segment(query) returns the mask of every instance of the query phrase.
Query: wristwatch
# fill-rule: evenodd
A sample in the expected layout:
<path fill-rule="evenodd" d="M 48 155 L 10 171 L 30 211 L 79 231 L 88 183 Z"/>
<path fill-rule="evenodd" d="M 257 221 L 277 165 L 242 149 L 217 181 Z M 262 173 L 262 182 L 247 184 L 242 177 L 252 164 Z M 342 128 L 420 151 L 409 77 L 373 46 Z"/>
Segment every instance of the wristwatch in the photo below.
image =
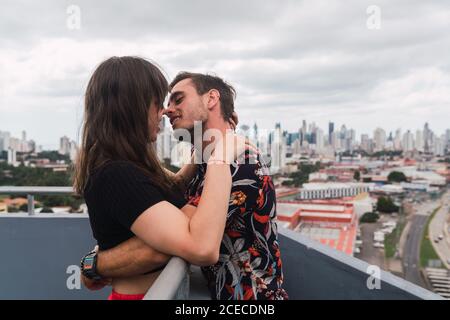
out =
<path fill-rule="evenodd" d="M 80 268 L 83 275 L 88 278 L 92 280 L 96 280 L 97 281 L 102 279 L 102 278 L 97 272 L 97 251 L 91 251 L 81 259 Z"/>

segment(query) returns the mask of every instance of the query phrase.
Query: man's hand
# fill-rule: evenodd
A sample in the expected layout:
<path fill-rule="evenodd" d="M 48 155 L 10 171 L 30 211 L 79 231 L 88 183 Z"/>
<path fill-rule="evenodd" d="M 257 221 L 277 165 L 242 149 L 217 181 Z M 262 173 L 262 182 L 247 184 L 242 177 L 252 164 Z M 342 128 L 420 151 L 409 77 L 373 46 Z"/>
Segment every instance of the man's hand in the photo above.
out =
<path fill-rule="evenodd" d="M 106 286 L 111 285 L 112 281 L 112 279 L 93 280 L 86 277 L 82 274 L 81 276 L 81 280 L 84 286 L 88 289 L 92 291 L 95 291 L 103 289 Z"/>

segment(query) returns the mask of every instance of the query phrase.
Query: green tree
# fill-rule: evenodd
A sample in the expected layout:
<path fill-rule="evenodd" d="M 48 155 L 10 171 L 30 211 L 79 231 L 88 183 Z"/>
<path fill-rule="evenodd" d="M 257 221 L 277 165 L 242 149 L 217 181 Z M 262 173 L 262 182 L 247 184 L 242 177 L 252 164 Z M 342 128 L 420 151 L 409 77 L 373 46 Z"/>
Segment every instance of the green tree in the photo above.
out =
<path fill-rule="evenodd" d="M 17 207 L 13 206 L 9 206 L 8 205 L 7 210 L 9 213 L 14 213 L 19 212 L 19 209 Z"/>
<path fill-rule="evenodd" d="M 390 197 L 379 197 L 377 201 L 377 210 L 380 212 L 389 213 L 398 212 L 399 208 L 399 207 L 395 205 Z"/>
<path fill-rule="evenodd" d="M 396 171 L 392 171 L 388 176 L 388 181 L 391 182 L 404 182 L 408 180 L 403 172 Z"/>
<path fill-rule="evenodd" d="M 366 212 L 361 216 L 360 221 L 362 223 L 374 223 L 379 219 L 379 215 L 373 212 Z"/>
<path fill-rule="evenodd" d="M 296 187 L 300 187 L 303 183 L 305 183 L 309 181 L 309 174 L 317 171 L 320 170 L 320 162 L 316 162 L 315 164 L 307 164 L 303 163 L 299 164 L 298 169 L 299 170 L 295 172 L 290 174 L 289 179 L 290 177 L 293 181 L 293 185 Z"/>
<path fill-rule="evenodd" d="M 39 212 L 44 213 L 54 213 L 53 210 L 49 207 L 43 207 L 41 211 Z"/>
<path fill-rule="evenodd" d="M 360 172 L 359 171 L 355 171 L 354 174 L 353 178 L 355 179 L 353 180 L 360 181 L 360 177 L 361 179 L 360 174 Z"/>

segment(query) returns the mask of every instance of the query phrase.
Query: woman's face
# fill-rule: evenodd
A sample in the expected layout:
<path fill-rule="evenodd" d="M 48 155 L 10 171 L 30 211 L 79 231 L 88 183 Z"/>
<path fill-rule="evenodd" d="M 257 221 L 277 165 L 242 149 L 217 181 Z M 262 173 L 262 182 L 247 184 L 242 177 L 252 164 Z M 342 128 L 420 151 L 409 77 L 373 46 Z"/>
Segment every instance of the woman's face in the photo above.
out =
<path fill-rule="evenodd" d="M 162 117 L 164 109 L 165 108 L 159 108 L 159 107 L 156 103 L 152 103 L 149 110 L 149 114 L 148 121 L 150 137 L 151 142 L 155 142 L 157 138 L 157 136 L 161 128 L 160 129 L 160 124 Z"/>

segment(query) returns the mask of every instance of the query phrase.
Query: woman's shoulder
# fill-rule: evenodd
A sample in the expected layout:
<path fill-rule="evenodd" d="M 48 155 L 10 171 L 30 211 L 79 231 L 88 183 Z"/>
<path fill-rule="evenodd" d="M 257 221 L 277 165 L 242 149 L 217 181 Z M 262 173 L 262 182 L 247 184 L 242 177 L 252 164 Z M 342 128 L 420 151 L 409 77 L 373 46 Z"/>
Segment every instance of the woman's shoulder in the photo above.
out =
<path fill-rule="evenodd" d="M 92 171 L 92 174 L 97 175 L 109 175 L 118 173 L 123 172 L 132 172 L 141 173 L 141 171 L 143 175 L 143 171 L 139 169 L 137 165 L 136 165 L 130 161 L 122 160 L 109 160 L 100 165 Z"/>
<path fill-rule="evenodd" d="M 125 181 L 138 181 L 142 179 L 146 181 L 148 177 L 143 170 L 133 163 L 129 161 L 119 160 L 113 160 L 105 162 L 98 167 L 93 170 L 90 176 L 91 181 L 101 185 L 105 183 L 107 184 L 116 183 L 122 183 Z"/>

